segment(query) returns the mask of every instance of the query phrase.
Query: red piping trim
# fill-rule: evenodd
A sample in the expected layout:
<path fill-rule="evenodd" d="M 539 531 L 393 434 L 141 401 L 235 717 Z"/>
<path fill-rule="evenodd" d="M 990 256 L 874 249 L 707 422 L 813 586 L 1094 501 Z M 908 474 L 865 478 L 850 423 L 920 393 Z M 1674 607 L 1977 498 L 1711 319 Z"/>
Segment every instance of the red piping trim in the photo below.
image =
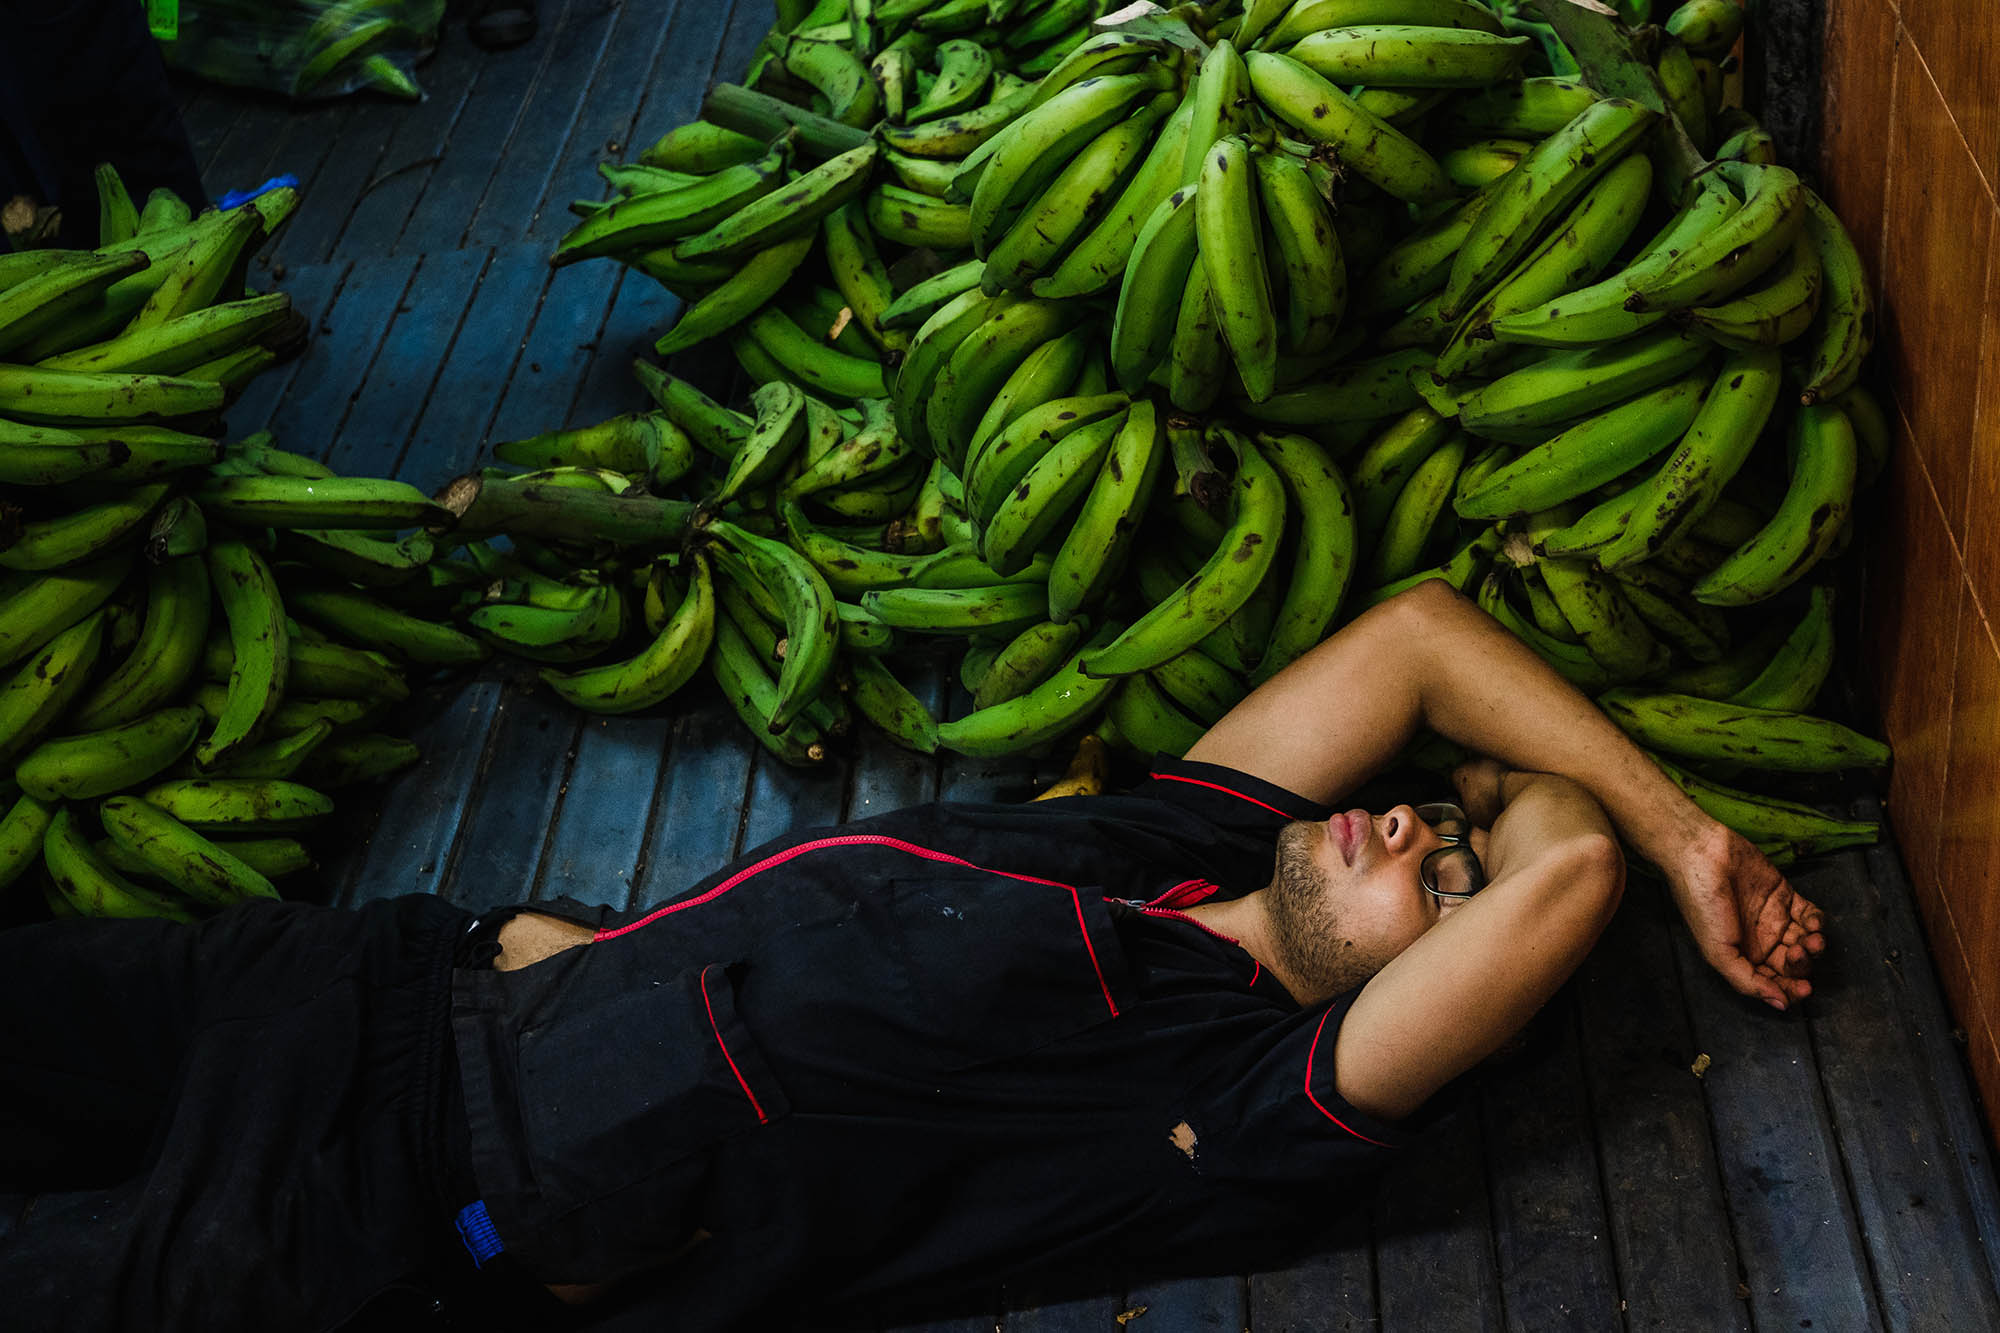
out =
<path fill-rule="evenodd" d="M 1247 984 L 1254 986 L 1261 972 L 1261 962 L 1253 959 L 1253 971 Z"/>
<path fill-rule="evenodd" d="M 1146 906 L 1156 906 L 1187 891 L 1198 888 L 1204 888 L 1208 891 L 1200 896 L 1205 898 L 1220 890 L 1211 882 L 1201 878 L 1190 878 L 1172 886 L 1148 902 Z"/>
<path fill-rule="evenodd" d="M 1319 1040 L 1331 1011 L 1329 1010 L 1323 1014 L 1308 1053 L 1306 1064 L 1305 1089 L 1306 1096 L 1317 1109 L 1330 1120 L 1352 1136 L 1377 1146 L 1389 1147 L 1393 1145 L 1363 1134 L 1334 1115 L 1314 1096 L 1312 1088 L 1312 1064 Z"/>
<path fill-rule="evenodd" d="M 1297 817 L 1255 798 L 1216 783 L 1180 775 L 1156 772 L 1152 772 L 1148 776 L 1156 780 L 1181 782 L 1223 792 L 1275 813 L 1289 820 Z"/>
<path fill-rule="evenodd" d="M 600 928 L 592 938 L 598 943 L 632 932 L 670 914 L 709 902 L 754 876 L 806 852 L 829 847 L 864 845 L 885 846 L 933 861 L 957 865 L 1006 878 L 1063 889 L 1072 897 L 1079 930 L 1111 1016 L 1120 1014 L 1108 988 L 1082 912 L 1080 894 L 1074 886 L 1019 873 L 982 867 L 957 856 L 882 835 L 843 835 L 796 844 L 745 868 L 699 896 L 659 908 L 641 919 L 614 929 Z"/>
<path fill-rule="evenodd" d="M 699 982 L 712 1031 L 728 1065 L 757 1116 L 760 1123 L 768 1123 L 768 1117 L 727 1048 L 715 1017 L 706 982 L 707 973 L 711 968 L 704 967 L 699 976 Z"/>

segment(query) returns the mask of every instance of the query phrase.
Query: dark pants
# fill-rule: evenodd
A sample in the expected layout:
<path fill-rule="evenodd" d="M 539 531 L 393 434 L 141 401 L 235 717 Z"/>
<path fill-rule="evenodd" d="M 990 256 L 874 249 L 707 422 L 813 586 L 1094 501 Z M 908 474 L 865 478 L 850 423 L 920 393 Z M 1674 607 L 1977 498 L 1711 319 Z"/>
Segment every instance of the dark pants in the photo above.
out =
<path fill-rule="evenodd" d="M 26 1192 L 0 1212 L 0 1322 L 11 1330 L 287 1330 L 475 1327 L 464 1293 L 488 1286 L 458 1242 L 450 1220 L 472 1194 L 447 1021 L 452 956 L 470 917 L 436 898 L 410 896 L 347 912 L 288 903 L 244 904 L 196 927 L 150 922 L 55 922 L 0 931 L 0 1191 Z"/>
<path fill-rule="evenodd" d="M 111 161 L 138 206 L 155 187 L 170 187 L 198 211 L 208 202 L 156 41 L 150 36 L 139 0 L 0 0 L 0 204 L 20 194 L 63 208 L 62 244 L 83 249 L 97 244 L 96 163 Z"/>

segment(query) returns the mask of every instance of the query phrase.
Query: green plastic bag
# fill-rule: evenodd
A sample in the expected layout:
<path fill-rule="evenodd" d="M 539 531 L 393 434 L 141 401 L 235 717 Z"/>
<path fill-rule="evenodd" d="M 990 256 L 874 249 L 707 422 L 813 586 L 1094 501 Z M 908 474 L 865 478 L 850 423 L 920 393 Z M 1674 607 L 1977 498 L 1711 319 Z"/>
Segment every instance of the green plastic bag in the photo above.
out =
<path fill-rule="evenodd" d="M 152 36 L 164 43 L 177 40 L 179 27 L 179 0 L 146 0 L 145 6 L 149 30 Z"/>

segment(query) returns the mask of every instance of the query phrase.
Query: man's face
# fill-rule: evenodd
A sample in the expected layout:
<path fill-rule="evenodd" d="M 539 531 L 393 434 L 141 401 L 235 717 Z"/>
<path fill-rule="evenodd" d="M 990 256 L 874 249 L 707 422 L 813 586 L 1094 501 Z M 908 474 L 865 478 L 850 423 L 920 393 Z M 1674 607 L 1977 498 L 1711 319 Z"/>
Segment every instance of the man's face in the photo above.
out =
<path fill-rule="evenodd" d="M 1281 831 L 1277 845 L 1277 873 L 1270 892 L 1269 911 L 1281 966 L 1317 1002 L 1364 983 L 1433 924 L 1460 905 L 1460 900 L 1439 899 L 1424 889 L 1419 873 L 1424 856 L 1445 841 L 1406 804 L 1379 815 L 1351 809 L 1322 823 L 1294 822 Z M 1487 834 L 1476 827 L 1471 834 L 1473 849 L 1484 859 Z"/>

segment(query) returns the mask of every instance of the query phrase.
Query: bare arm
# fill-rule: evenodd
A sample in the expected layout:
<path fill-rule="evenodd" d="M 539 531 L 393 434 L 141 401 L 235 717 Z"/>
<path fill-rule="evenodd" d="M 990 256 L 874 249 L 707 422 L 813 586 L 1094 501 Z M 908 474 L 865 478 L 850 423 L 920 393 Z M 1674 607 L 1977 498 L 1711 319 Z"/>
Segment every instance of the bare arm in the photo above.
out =
<path fill-rule="evenodd" d="M 1395 1119 L 1412 1113 L 1437 1090 L 1493 1051 L 1528 1021 L 1585 958 L 1616 906 L 1623 886 L 1623 859 L 1601 808 L 1575 782 L 1545 774 L 1506 774 L 1498 797 L 1505 803 L 1492 827 L 1485 854 L 1492 881 L 1478 895 L 1448 913 L 1366 983 L 1342 1025 L 1335 1049 L 1336 1086 L 1348 1102 L 1371 1114 Z"/>
<path fill-rule="evenodd" d="M 1429 581 L 1368 611 L 1254 692 L 1205 735 L 1187 757 L 1234 766 L 1320 801 L 1331 801 L 1388 763 L 1424 727 L 1515 769 L 1557 774 L 1573 780 L 1601 805 L 1615 828 L 1638 853 L 1661 868 L 1705 958 L 1738 990 L 1781 1009 L 1811 992 L 1805 973 L 1824 944 L 1818 908 L 1799 895 L 1754 847 L 1703 813 L 1591 702 L 1476 606 L 1439 581 Z"/>

